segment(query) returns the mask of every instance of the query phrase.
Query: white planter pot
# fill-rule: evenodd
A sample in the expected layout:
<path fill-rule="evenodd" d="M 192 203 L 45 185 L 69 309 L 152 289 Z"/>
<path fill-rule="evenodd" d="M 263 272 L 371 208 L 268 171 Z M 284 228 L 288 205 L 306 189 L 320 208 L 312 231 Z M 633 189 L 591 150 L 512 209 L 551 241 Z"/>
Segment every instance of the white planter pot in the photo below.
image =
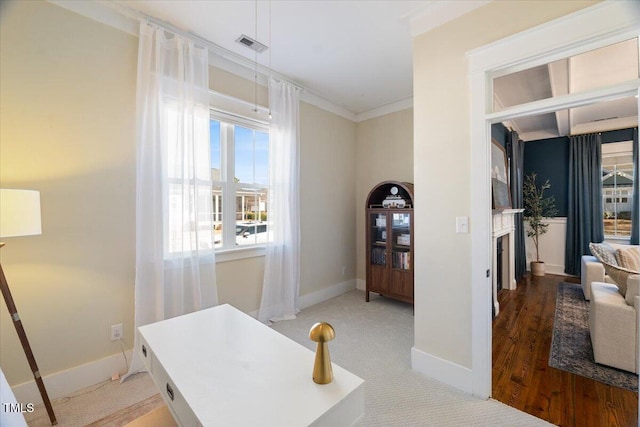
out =
<path fill-rule="evenodd" d="M 545 274 L 545 266 L 544 262 L 538 261 L 531 261 L 530 266 L 531 272 L 533 276 L 544 276 Z"/>

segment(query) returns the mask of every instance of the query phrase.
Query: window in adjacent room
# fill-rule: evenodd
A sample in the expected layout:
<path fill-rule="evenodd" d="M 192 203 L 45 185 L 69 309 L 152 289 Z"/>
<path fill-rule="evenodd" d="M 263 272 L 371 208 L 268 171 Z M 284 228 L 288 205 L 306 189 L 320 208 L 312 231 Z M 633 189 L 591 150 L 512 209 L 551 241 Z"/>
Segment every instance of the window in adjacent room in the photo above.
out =
<path fill-rule="evenodd" d="M 268 207 L 267 203 L 269 180 L 269 138 L 267 124 L 213 112 L 210 123 L 211 163 L 215 248 L 228 249 L 260 245 L 266 243 L 268 239 L 267 221 L 268 217 Z"/>
<path fill-rule="evenodd" d="M 604 217 L 604 232 L 606 237 L 629 238 L 631 233 L 631 212 L 633 204 L 633 172 L 632 141 L 602 144 L 602 190 Z"/>

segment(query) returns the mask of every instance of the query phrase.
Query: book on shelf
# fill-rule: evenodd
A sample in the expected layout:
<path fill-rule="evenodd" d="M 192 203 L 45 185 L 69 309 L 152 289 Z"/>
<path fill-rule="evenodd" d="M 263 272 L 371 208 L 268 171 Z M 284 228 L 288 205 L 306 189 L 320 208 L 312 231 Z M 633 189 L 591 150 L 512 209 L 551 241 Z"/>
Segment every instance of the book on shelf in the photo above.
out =
<path fill-rule="evenodd" d="M 398 251 L 393 253 L 393 257 L 392 264 L 393 268 L 399 269 L 410 270 L 410 260 L 411 252 L 406 252 Z"/>

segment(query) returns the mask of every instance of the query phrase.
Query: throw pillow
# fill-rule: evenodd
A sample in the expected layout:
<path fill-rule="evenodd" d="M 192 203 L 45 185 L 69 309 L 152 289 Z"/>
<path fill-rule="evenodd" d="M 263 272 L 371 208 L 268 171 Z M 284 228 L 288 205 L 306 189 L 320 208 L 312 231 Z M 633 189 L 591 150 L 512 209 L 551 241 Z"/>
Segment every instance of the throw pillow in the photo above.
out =
<path fill-rule="evenodd" d="M 600 262 L 615 266 L 619 265 L 618 264 L 615 255 L 616 250 L 607 243 L 601 242 L 603 243 L 590 243 L 589 248 L 593 256 L 595 256 Z"/>
<path fill-rule="evenodd" d="M 620 266 L 627 269 L 640 272 L 640 247 L 631 246 L 627 248 L 623 248 L 616 250 L 615 255 L 617 263 Z"/>
<path fill-rule="evenodd" d="M 606 273 L 610 278 L 610 279 L 614 281 L 617 286 L 619 291 L 622 296 L 626 296 L 627 288 L 627 281 L 630 276 L 639 274 L 639 272 L 630 270 L 617 266 L 602 262 Z"/>
<path fill-rule="evenodd" d="M 628 278 L 627 283 L 627 290 L 625 296 L 625 300 L 628 305 L 634 306 L 634 299 L 636 296 L 640 296 L 640 275 L 636 275 Z"/>

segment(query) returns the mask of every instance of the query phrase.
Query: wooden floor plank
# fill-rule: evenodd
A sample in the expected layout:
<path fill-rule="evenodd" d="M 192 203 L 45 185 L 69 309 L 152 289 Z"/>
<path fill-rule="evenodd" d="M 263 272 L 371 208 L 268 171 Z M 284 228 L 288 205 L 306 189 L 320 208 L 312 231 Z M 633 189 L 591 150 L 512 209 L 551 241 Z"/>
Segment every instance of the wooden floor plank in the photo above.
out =
<path fill-rule="evenodd" d="M 625 426 L 638 426 L 638 393 L 611 386 L 548 366 L 548 361 L 552 337 L 555 313 L 557 288 L 560 281 L 578 283 L 579 279 L 563 276 L 547 275 L 543 277 L 526 277 L 519 282 L 516 290 L 501 290 L 498 295 L 501 310 L 493 323 L 493 349 L 492 398 L 560 426 Z"/>

